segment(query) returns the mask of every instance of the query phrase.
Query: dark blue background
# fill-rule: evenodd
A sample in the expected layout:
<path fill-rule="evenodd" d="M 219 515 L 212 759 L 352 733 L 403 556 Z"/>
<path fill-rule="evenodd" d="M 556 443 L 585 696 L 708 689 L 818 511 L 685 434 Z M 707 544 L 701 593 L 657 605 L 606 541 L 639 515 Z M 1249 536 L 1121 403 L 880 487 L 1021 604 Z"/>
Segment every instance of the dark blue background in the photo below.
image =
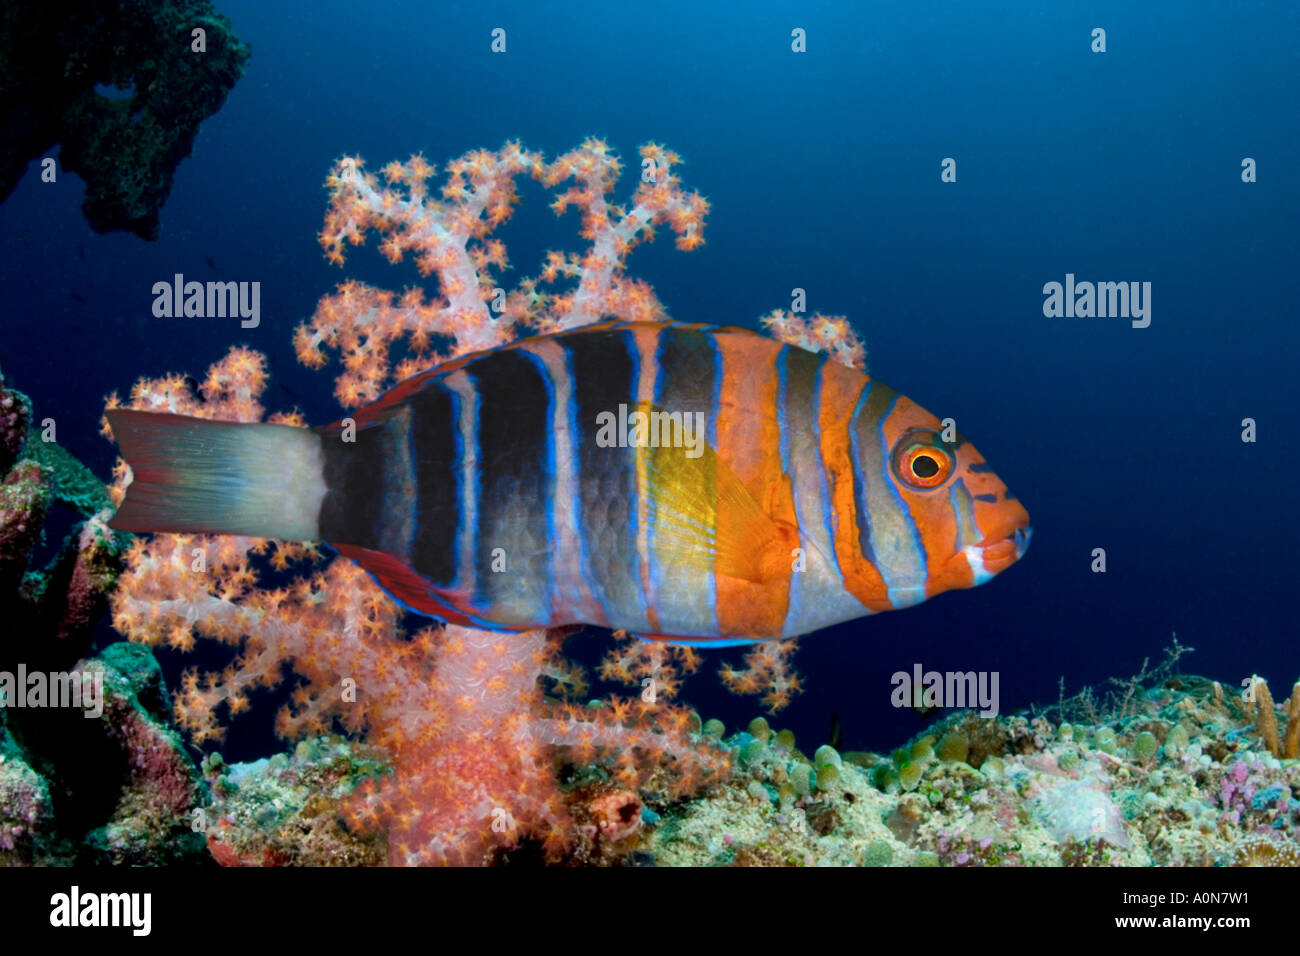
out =
<path fill-rule="evenodd" d="M 419 280 L 413 268 L 387 266 L 370 247 L 340 271 L 325 264 L 315 240 L 325 206 L 324 175 L 340 153 L 361 153 L 374 167 L 420 150 L 434 163 L 515 137 L 552 156 L 598 134 L 630 158 L 650 138 L 683 154 L 685 182 L 713 203 L 703 250 L 683 255 L 663 241 L 634 253 L 629 272 L 650 280 L 675 318 L 749 325 L 805 287 L 810 310 L 849 314 L 869 345 L 871 371 L 939 415 L 951 415 L 1028 507 L 1037 533 L 1027 559 L 988 586 L 805 638 L 799 661 L 808 689 L 779 721 L 815 744 L 840 712 L 846 748 L 889 748 L 920 722 L 889 706 L 890 673 L 911 668 L 999 670 L 1004 709 L 1055 700 L 1060 675 L 1070 688 L 1133 672 L 1177 636 L 1198 650 L 1187 667 L 1230 682 L 1258 671 L 1278 686 L 1296 679 L 1296 330 L 1300 142 L 1296 118 L 1300 23 L 1295 4 L 1119 3 L 987 6 L 942 2 L 875 4 L 864 14 L 845 4 L 254 3 L 219 3 L 254 53 L 247 73 L 179 169 L 158 242 L 91 234 L 77 211 L 83 187 L 72 174 L 42 185 L 35 167 L 0 211 L 0 369 L 59 424 L 61 441 L 105 475 L 114 451 L 95 431 L 104 395 L 143 375 L 202 370 L 239 341 L 271 354 L 271 408 L 300 404 L 317 422 L 335 417 L 329 378 L 296 365 L 291 330 L 345 274 L 394 289 Z M 262 327 L 244 332 L 235 321 L 153 319 L 151 285 L 174 274 L 262 282 Z M 1081 279 L 1151 281 L 1154 319 L 1144 331 L 1117 319 L 1045 319 L 1041 287 L 1070 271 Z M 573 216 L 556 221 L 532 183 L 506 237 L 518 276 L 535 273 L 543 248 L 580 248 Z M 758 712 L 699 677 L 686 696 L 732 726 Z M 489 31 L 508 30 L 508 54 L 489 53 Z M 939 161 L 957 158 L 958 183 L 941 184 Z M 1259 443 L 1240 442 L 1244 416 L 1259 420 Z M 789 52 L 794 26 L 808 30 L 808 53 Z M 1241 183 L 1240 161 L 1258 160 L 1259 183 Z M 1108 551 L 1108 573 L 1089 572 L 1092 548 Z M 1090 52 L 1090 30 L 1107 29 L 1108 53 Z M 579 646 L 594 655 L 605 637 L 592 633 Z"/>

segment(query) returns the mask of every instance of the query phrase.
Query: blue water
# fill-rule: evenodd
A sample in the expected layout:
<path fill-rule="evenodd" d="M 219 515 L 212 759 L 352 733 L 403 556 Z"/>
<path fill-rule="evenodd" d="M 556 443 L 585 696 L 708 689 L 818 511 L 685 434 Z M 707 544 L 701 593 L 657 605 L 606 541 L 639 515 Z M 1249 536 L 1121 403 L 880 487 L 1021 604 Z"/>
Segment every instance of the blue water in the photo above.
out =
<path fill-rule="evenodd" d="M 849 314 L 869 346 L 871 372 L 939 415 L 951 415 L 1030 510 L 1036 534 L 1027 558 L 987 586 L 807 637 L 798 659 L 808 690 L 776 721 L 815 745 L 839 712 L 846 748 L 890 748 L 922 722 L 890 706 L 890 674 L 921 662 L 927 669 L 999 671 L 1002 710 L 1056 700 L 1058 677 L 1071 689 L 1133 671 L 1177 637 L 1197 650 L 1186 668 L 1232 682 L 1258 672 L 1279 686 L 1295 681 L 1297 598 L 1296 304 L 1300 299 L 1300 149 L 1295 102 L 1300 66 L 1300 18 L 1295 4 L 1125 3 L 980 5 L 944 2 L 873 4 L 867 14 L 848 4 L 560 4 L 325 2 L 297 5 L 220 2 L 253 55 L 246 73 L 179 168 L 157 242 L 91 232 L 79 214 L 82 186 L 73 174 L 42 185 L 35 166 L 0 210 L 0 370 L 59 423 L 59 440 L 104 475 L 114 451 L 96 432 L 103 396 L 143 375 L 202 370 L 239 342 L 273 357 L 272 408 L 298 404 L 317 422 L 336 417 L 328 376 L 299 367 L 290 348 L 291 330 L 344 275 L 399 289 L 419 276 L 365 251 L 341 271 L 326 264 L 314 239 L 327 201 L 321 183 L 336 156 L 359 152 L 374 166 L 421 150 L 434 163 L 515 138 L 552 156 L 598 134 L 630 158 L 645 140 L 663 142 L 684 156 L 683 180 L 712 202 L 704 249 L 684 255 L 662 240 L 633 254 L 628 271 L 651 282 L 676 319 L 748 325 L 804 287 L 810 310 Z M 236 320 L 153 319 L 151 286 L 179 271 L 191 278 L 262 282 L 262 326 L 241 331 Z M 1123 319 L 1044 317 L 1042 286 L 1066 277 L 1152 283 L 1152 324 L 1139 330 Z M 556 221 L 531 183 L 506 237 L 518 276 L 534 273 L 543 248 L 579 248 L 573 217 Z M 703 675 L 688 686 L 687 699 L 733 726 L 758 712 Z M 489 31 L 507 29 L 507 54 L 489 53 Z M 790 52 L 791 28 L 806 28 L 808 53 Z M 1258 161 L 1258 183 L 1241 182 L 1242 158 Z M 1090 52 L 1092 28 L 1106 28 L 1107 53 Z M 942 158 L 957 159 L 957 182 L 940 182 Z M 1244 417 L 1257 419 L 1258 442 L 1240 441 Z M 1107 573 L 1091 573 L 1093 548 L 1106 549 Z M 593 633 L 576 645 L 594 655 L 605 637 Z"/>

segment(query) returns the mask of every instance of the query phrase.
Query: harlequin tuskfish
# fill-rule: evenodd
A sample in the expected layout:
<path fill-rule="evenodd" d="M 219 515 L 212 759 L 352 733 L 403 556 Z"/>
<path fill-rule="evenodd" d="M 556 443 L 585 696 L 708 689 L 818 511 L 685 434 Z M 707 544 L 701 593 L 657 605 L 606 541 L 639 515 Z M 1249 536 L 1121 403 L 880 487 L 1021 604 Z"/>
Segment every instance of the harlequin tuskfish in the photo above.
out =
<path fill-rule="evenodd" d="M 872 378 L 818 354 L 737 328 L 645 322 L 608 323 L 520 341 L 463 357 L 406 380 L 347 420 L 313 429 L 219 422 L 139 411 L 111 410 L 107 417 L 134 476 L 112 526 L 129 531 L 192 531 L 323 541 L 363 566 L 392 597 L 408 608 L 455 623 L 509 630 L 587 623 L 684 643 L 737 643 L 795 636 L 863 615 L 911 606 L 943 591 L 982 584 L 1022 556 L 1031 537 L 1027 513 L 971 444 L 912 401 Z"/>

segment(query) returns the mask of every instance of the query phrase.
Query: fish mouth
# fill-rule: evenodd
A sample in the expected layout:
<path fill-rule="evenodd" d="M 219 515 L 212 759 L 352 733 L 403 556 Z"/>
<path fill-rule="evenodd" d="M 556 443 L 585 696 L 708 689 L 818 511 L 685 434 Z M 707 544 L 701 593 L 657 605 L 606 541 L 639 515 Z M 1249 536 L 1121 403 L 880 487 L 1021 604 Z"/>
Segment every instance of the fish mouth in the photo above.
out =
<path fill-rule="evenodd" d="M 1018 561 L 1027 551 L 1032 535 L 1032 526 L 1022 525 L 1006 535 L 998 538 L 987 538 L 978 545 L 984 571 L 990 575 L 994 575 Z"/>
<path fill-rule="evenodd" d="M 1032 526 L 1025 525 L 1015 530 L 1012 534 L 1008 536 L 1008 540 L 1011 540 L 1015 548 L 1015 556 L 1017 560 L 1022 557 L 1028 549 L 1033 532 Z"/>

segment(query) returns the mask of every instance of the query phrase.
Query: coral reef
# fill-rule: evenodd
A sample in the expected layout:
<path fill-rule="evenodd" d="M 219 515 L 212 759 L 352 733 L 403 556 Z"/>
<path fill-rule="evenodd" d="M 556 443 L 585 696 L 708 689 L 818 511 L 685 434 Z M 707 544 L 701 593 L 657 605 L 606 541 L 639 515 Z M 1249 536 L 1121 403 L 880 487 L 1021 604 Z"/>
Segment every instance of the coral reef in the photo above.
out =
<path fill-rule="evenodd" d="M 31 429 L 32 411 L 30 400 L 18 391 L 6 388 L 0 375 L 0 523 L 0 617 L 6 621 L 7 636 L 0 644 L 0 669 L 9 669 L 21 659 L 34 668 L 57 669 L 68 666 L 88 651 L 94 625 L 107 607 L 107 597 L 120 571 L 123 540 L 104 525 L 109 516 L 102 483 L 96 491 L 94 477 L 69 454 Z M 34 551 L 42 540 L 50 508 L 64 503 L 90 517 L 74 527 L 56 557 L 42 570 L 28 569 Z M 90 510 L 102 503 L 106 509 L 93 514 Z"/>
<path fill-rule="evenodd" d="M 102 714 L 90 717 L 80 709 L 49 707 L 37 709 L 0 709 L 0 863 L 161 865 L 204 860 L 202 836 L 192 831 L 191 812 L 208 801 L 204 786 L 179 734 L 169 726 L 170 700 L 159 668 L 149 649 L 120 642 L 109 646 L 99 656 L 78 661 L 71 670 L 80 675 L 97 674 L 102 682 Z"/>
<path fill-rule="evenodd" d="M 170 725 L 167 693 L 159 666 L 149 650 L 136 645 L 120 643 L 109 646 L 96 660 L 79 665 L 79 671 L 97 665 L 104 671 L 104 720 L 86 722 L 94 736 L 85 749 L 108 750 L 124 772 L 108 822 L 90 832 L 87 842 L 105 862 L 134 865 L 158 865 L 180 861 L 199 852 L 201 842 L 191 825 L 190 812 L 207 800 L 194 763 L 178 734 Z"/>
<path fill-rule="evenodd" d="M 362 780 L 389 771 L 386 765 L 364 755 L 365 749 L 341 738 L 306 738 L 289 754 L 279 754 L 250 763 L 226 765 L 218 753 L 206 758 L 203 767 L 214 801 L 195 816 L 214 861 L 226 866 L 349 866 L 382 864 L 386 858 L 385 840 L 379 832 L 357 833 L 346 826 L 343 815 L 345 804 Z"/>
<path fill-rule="evenodd" d="M 53 805 L 47 781 L 26 763 L 20 749 L 5 726 L 5 710 L 0 708 L 0 865 L 31 864 L 39 860 L 44 861 L 53 828 Z"/>
<path fill-rule="evenodd" d="M 231 32 L 229 22 L 206 0 L 65 0 L 61 2 L 15 2 L 6 3 L 0 13 L 0 103 L 4 103 L 0 124 L 8 133 L 0 147 L 0 202 L 11 193 L 30 161 L 60 143 L 60 165 L 86 180 L 83 214 L 96 232 L 126 230 L 148 240 L 158 236 L 160 210 L 169 195 L 176 165 L 190 154 L 200 123 L 219 109 L 243 70 L 250 51 Z M 194 50 L 192 30 L 205 31 L 205 50 Z"/>
<path fill-rule="evenodd" d="M 776 731 L 761 717 L 729 737 L 715 719 L 698 729 L 730 756 L 715 785 L 686 800 L 671 760 L 647 774 L 619 776 L 617 761 L 571 746 L 553 751 L 556 807 L 572 821 L 563 853 L 553 856 L 539 840 L 499 845 L 489 856 L 496 863 L 563 862 L 593 865 L 884 866 L 1300 866 L 1300 763 L 1267 753 L 1245 704 L 1208 679 L 1178 675 L 1122 696 L 1128 713 L 1103 712 L 1104 722 L 1092 726 L 1023 713 L 986 719 L 968 711 L 950 714 L 890 754 L 841 752 L 826 744 L 807 754 L 789 731 Z M 204 811 L 212 857 L 226 865 L 367 865 L 392 859 L 385 842 L 401 831 L 363 826 L 357 815 L 357 796 L 369 801 L 375 780 L 397 779 L 377 749 L 334 737 L 306 737 L 291 754 L 228 768 L 214 756 L 205 765 L 214 800 Z M 616 699 L 593 709 L 628 707 Z"/>
<path fill-rule="evenodd" d="M 807 758 L 788 733 L 772 734 L 764 720 L 727 739 L 736 769 L 719 793 L 676 807 L 640 841 L 661 865 L 1073 866 L 1295 866 L 1300 860 L 1300 762 L 1269 753 L 1271 735 L 1256 726 L 1264 695 L 1239 700 L 1213 681 L 1161 671 L 1157 681 L 1145 669 L 1139 677 L 1119 682 L 1111 711 L 1091 697 L 1100 723 L 1051 722 L 1046 716 L 1016 715 L 985 719 L 967 711 L 951 715 L 890 755 L 837 753 L 827 746 Z"/>
<path fill-rule="evenodd" d="M 196 804 L 204 802 L 197 773 L 178 734 L 170 728 L 170 702 L 157 665 L 148 649 L 115 643 L 95 657 L 91 652 L 95 624 L 108 608 L 108 597 L 122 568 L 123 537 L 107 529 L 106 490 L 84 466 L 32 428 L 32 403 L 0 380 L 0 609 L 6 625 L 0 643 L 0 753 L 0 863 L 99 862 L 153 864 L 195 857 L 203 845 L 189 832 L 187 813 Z M 31 570 L 28 563 L 43 538 L 51 509 L 65 506 L 87 518 L 74 526 L 46 569 Z M 84 699 L 75 707 L 54 695 L 55 674 L 82 681 L 98 675 L 97 714 L 88 720 Z"/>

